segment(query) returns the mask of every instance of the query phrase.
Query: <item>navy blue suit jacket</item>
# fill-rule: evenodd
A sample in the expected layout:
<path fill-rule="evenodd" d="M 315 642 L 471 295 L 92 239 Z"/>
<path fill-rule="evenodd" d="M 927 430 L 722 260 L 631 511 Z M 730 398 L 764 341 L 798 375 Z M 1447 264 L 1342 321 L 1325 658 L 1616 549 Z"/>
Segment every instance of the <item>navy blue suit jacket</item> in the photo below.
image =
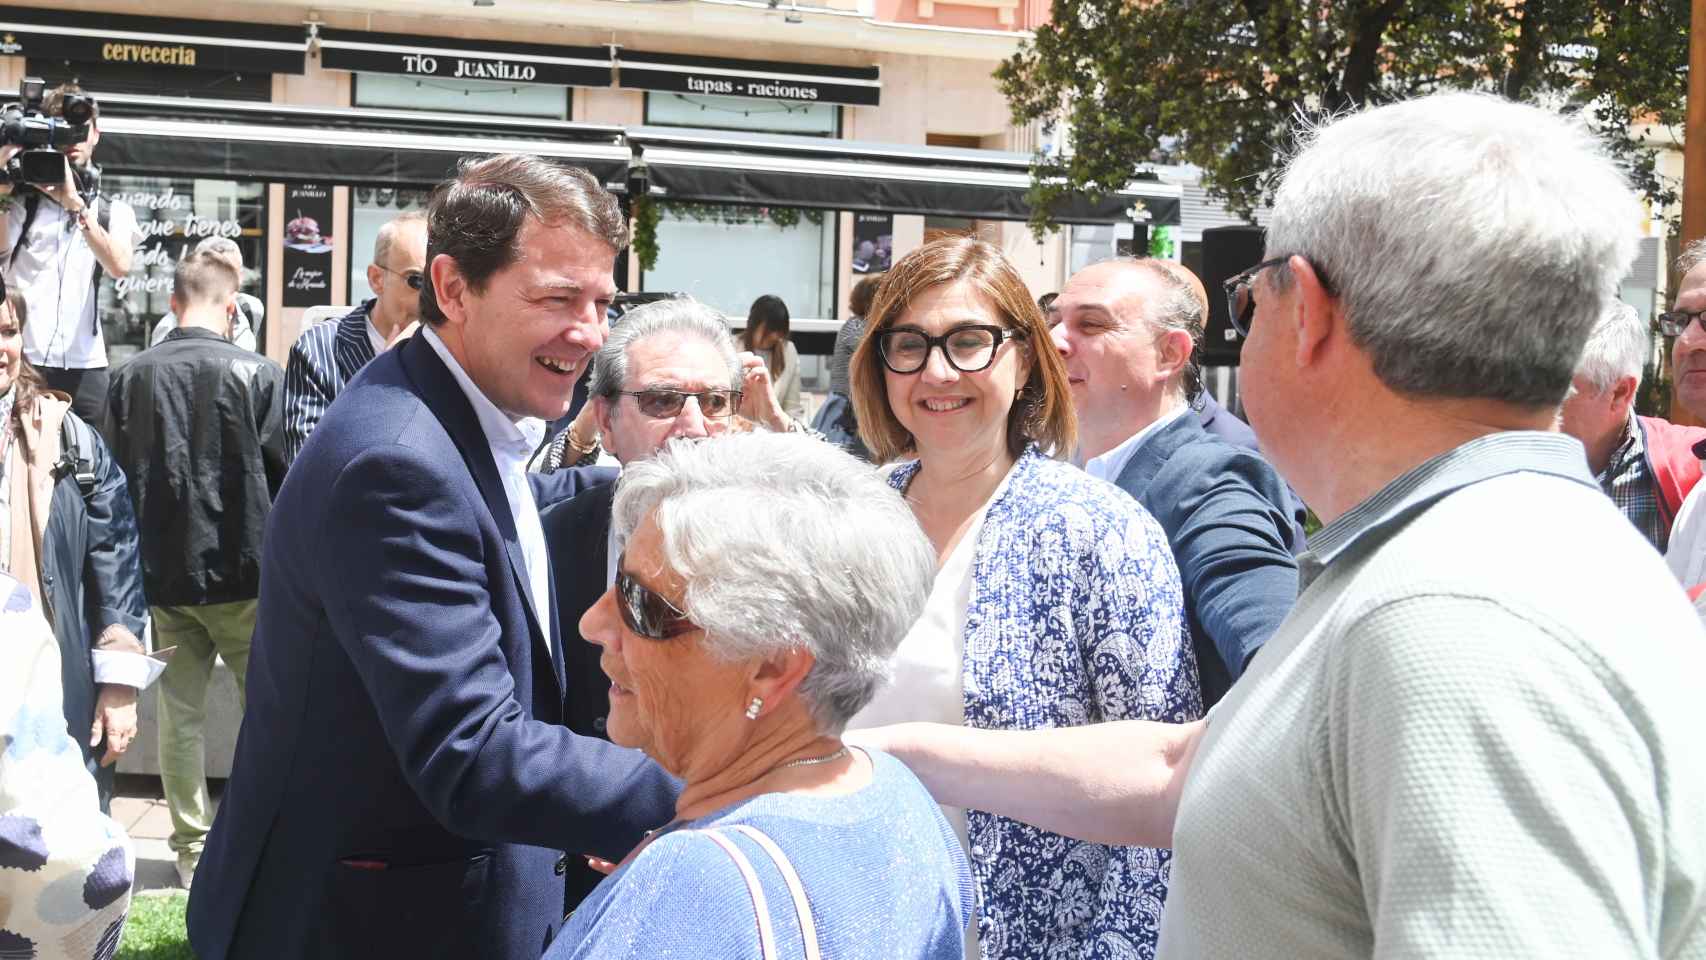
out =
<path fill-rule="evenodd" d="M 609 680 L 600 665 L 601 648 L 585 641 L 577 628 L 582 617 L 607 590 L 608 539 L 615 488 L 614 482 L 588 488 L 571 498 L 541 511 L 541 522 L 553 561 L 552 574 L 563 645 L 567 696 L 565 722 L 570 729 L 583 736 L 607 738 Z M 573 909 L 602 879 L 602 875 L 580 863 L 571 863 L 566 879 L 566 904 Z"/>
<path fill-rule="evenodd" d="M 1291 526 L 1285 486 L 1271 466 L 1255 454 L 1205 433 L 1197 419 L 1187 414 L 1175 419 L 1141 442 L 1116 479 L 1116 484 L 1139 501 L 1159 522 L 1167 536 L 1180 573 L 1186 617 L 1198 660 L 1205 709 L 1225 694 L 1256 650 L 1265 643 L 1294 606 L 1298 593 L 1297 567 L 1287 543 Z"/>
<path fill-rule="evenodd" d="M 1253 430 L 1243 421 L 1220 405 L 1208 392 L 1202 391 L 1193 405 L 1199 423 L 1206 432 L 1232 445 L 1260 455 L 1259 443 Z M 1286 481 L 1285 486 L 1286 500 L 1283 505 L 1291 518 L 1291 528 L 1288 538 L 1292 554 L 1302 553 L 1307 547 L 1306 534 L 1307 508 Z"/>
<path fill-rule="evenodd" d="M 199 867 L 187 917 L 192 946 L 202 960 L 230 958 L 429 957 L 537 958 L 563 919 L 563 851 L 620 859 L 647 829 L 671 819 L 676 783 L 638 753 L 575 735 L 563 725 L 561 639 L 552 623 L 536 623 L 518 540 L 495 464 L 472 408 L 429 343 L 416 338 L 370 362 L 334 402 L 291 469 L 268 522 L 258 620 L 248 669 L 247 706 L 231 780 Z"/>

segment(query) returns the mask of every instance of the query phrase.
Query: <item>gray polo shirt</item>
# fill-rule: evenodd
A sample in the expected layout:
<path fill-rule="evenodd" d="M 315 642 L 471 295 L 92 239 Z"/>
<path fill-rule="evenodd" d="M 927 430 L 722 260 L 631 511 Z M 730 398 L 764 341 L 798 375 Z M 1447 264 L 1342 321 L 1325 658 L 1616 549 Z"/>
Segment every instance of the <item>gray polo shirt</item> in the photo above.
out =
<path fill-rule="evenodd" d="M 1701 956 L 1706 950 L 1706 723 L 1706 632 L 1656 552 L 1599 491 L 1574 440 L 1554 434 L 1510 432 L 1480 438 L 1415 468 L 1321 532 L 1299 559 L 1303 590 L 1297 607 L 1215 711 L 1186 783 L 1175 831 L 1175 857 L 1159 949 L 1161 958 L 1310 957 Z"/>

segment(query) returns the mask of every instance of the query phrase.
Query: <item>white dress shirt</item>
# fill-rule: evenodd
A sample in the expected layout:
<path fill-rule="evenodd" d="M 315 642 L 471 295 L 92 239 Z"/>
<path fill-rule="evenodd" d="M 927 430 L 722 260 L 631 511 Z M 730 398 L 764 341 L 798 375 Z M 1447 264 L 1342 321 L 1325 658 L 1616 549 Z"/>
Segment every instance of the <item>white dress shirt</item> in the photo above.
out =
<path fill-rule="evenodd" d="M 386 340 L 379 332 L 371 320 L 371 310 L 365 322 L 365 331 L 375 356 L 384 352 L 386 348 Z"/>
<path fill-rule="evenodd" d="M 1182 404 L 1173 411 L 1163 415 L 1114 448 L 1086 462 L 1083 468 L 1090 476 L 1114 483 L 1143 441 L 1164 426 L 1170 423 L 1191 410 L 1190 404 Z"/>
<path fill-rule="evenodd" d="M 108 366 L 105 342 L 96 321 L 97 299 L 94 281 L 97 259 L 77 221 L 57 203 L 43 197 L 39 202 L 29 236 L 19 244 L 27 208 L 21 197 L 5 212 L 5 250 L 17 252 L 3 268 L 7 284 L 22 288 L 30 320 L 23 332 L 24 352 L 34 365 L 66 369 L 90 369 Z M 126 203 L 113 201 L 106 230 L 113 236 L 135 241 L 138 231 L 133 211 Z M 86 209 L 90 221 L 97 221 L 104 198 L 99 198 Z"/>
<path fill-rule="evenodd" d="M 548 649 L 551 644 L 552 622 L 549 615 L 550 578 L 548 555 L 537 506 L 527 480 L 526 463 L 545 436 L 546 425 L 537 418 L 512 418 L 497 408 L 470 378 L 431 327 L 423 325 L 419 332 L 443 361 L 469 401 L 490 447 L 490 451 L 503 484 L 523 555 L 531 600 Z"/>

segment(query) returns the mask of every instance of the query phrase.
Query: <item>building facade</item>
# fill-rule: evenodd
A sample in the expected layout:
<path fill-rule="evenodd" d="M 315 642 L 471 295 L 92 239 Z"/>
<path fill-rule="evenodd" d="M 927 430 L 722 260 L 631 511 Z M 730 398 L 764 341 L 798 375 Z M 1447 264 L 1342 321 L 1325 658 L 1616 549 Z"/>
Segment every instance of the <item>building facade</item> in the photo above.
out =
<path fill-rule="evenodd" d="M 585 166 L 632 205 L 639 242 L 618 269 L 625 290 L 687 292 L 739 319 L 760 294 L 780 294 L 809 337 L 844 320 L 850 287 L 939 231 L 972 231 L 1003 246 L 1037 293 L 1057 290 L 1072 260 L 1072 227 L 1037 243 L 1023 224 L 1033 132 L 1014 128 L 991 74 L 1047 12 L 1046 0 L 690 0 L 369 0 L 304 6 L 259 0 L 231 0 L 217 10 L 186 0 L 74 0 L 51 7 L 0 7 L 0 84 L 12 89 L 23 76 L 80 81 L 102 104 L 101 191 L 133 205 L 145 235 L 131 276 L 103 281 L 102 318 L 115 360 L 142 346 L 147 329 L 167 310 L 174 261 L 201 236 L 228 235 L 245 251 L 245 289 L 267 303 L 266 353 L 281 359 L 312 309 L 361 302 L 375 231 L 397 212 L 424 207 L 427 192 L 461 157 L 519 150 Z M 1179 187 L 1141 182 L 1117 196 L 1075 202 L 1059 216 L 1097 239 L 1178 220 Z M 809 359 L 807 385 L 825 374 Z"/>

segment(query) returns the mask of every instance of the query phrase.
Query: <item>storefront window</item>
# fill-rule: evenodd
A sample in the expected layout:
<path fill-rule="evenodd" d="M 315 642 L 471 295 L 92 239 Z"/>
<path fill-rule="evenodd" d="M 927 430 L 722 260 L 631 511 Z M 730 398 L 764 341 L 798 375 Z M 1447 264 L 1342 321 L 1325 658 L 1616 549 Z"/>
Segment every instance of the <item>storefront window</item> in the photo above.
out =
<path fill-rule="evenodd" d="M 349 287 L 352 305 L 377 295 L 368 284 L 367 269 L 372 262 L 375 241 L 382 226 L 400 214 L 411 211 L 424 212 L 429 195 L 428 191 L 384 188 L 356 187 L 352 191 L 350 242 L 350 278 Z"/>
<path fill-rule="evenodd" d="M 651 125 L 728 129 L 834 137 L 839 134 L 839 109 L 835 104 L 777 101 L 708 95 L 654 92 L 646 94 L 646 122 Z"/>
<path fill-rule="evenodd" d="M 769 293 L 782 298 L 795 318 L 831 318 L 835 316 L 834 280 L 836 235 L 834 214 L 826 211 L 678 202 L 663 204 L 657 231 L 658 252 L 655 267 L 643 273 L 642 290 L 684 292 L 742 321 L 756 297 Z"/>
<path fill-rule="evenodd" d="M 414 77 L 392 74 L 360 72 L 354 75 L 354 106 L 363 107 L 469 113 L 569 120 L 570 115 L 571 88 L 556 84 L 535 84 L 488 80 Z"/>
<path fill-rule="evenodd" d="M 261 182 L 109 175 L 101 179 L 103 196 L 129 204 L 135 213 L 140 233 L 129 275 L 117 279 L 102 275 L 99 308 L 110 361 L 114 365 L 146 346 L 148 335 L 157 321 L 169 311 L 176 263 L 206 237 L 228 237 L 238 244 L 244 260 L 241 291 L 264 299 L 264 264 L 265 184 Z"/>

